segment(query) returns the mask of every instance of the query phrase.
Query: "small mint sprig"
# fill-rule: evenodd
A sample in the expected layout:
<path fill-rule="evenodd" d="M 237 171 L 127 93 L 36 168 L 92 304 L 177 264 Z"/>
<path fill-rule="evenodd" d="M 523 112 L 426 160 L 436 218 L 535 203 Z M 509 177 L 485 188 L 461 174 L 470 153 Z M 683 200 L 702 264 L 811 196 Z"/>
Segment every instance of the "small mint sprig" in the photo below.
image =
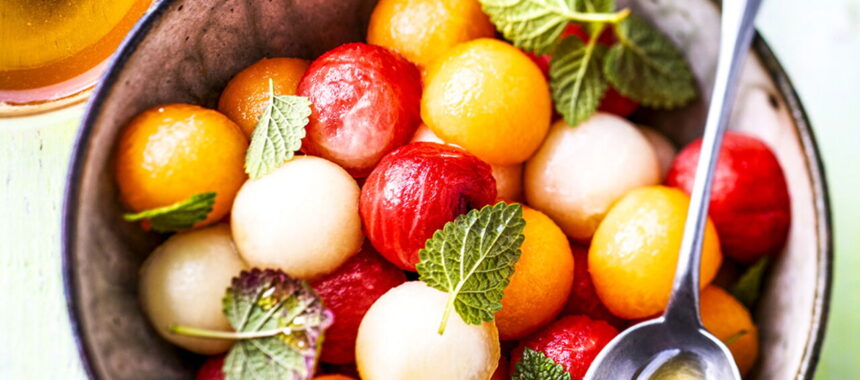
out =
<path fill-rule="evenodd" d="M 614 0 L 479 0 L 490 19 L 501 33 L 517 47 L 538 54 L 551 54 L 550 85 L 557 110 L 569 125 L 576 126 L 596 112 L 609 84 L 623 95 L 645 106 L 669 109 L 683 106 L 696 97 L 696 90 L 693 75 L 682 54 L 655 28 L 645 20 L 631 15 L 629 8 L 616 11 Z M 586 28 L 591 36 L 586 42 L 576 41 L 576 37 L 559 38 L 569 23 L 575 23 Z M 611 27 L 618 41 L 609 48 L 598 44 L 598 38 L 607 27 Z"/>
<path fill-rule="evenodd" d="M 627 9 L 617 12 L 612 12 L 615 3 L 611 0 L 572 1 L 568 0 L 480 0 L 484 11 L 503 36 L 520 48 L 540 54 L 546 54 L 550 52 L 567 26 L 571 22 L 596 23 L 615 23 L 625 18 L 631 12 Z"/>
<path fill-rule="evenodd" d="M 171 326 L 170 331 L 177 334 L 203 338 L 237 340 L 224 360 L 223 371 L 226 380 L 237 380 L 254 378 L 269 379 L 311 379 L 316 367 L 325 329 L 333 322 L 332 314 L 324 308 L 322 300 L 305 281 L 293 278 L 280 271 L 254 269 L 242 273 L 234 279 L 223 300 L 223 311 L 235 332 L 213 331 L 182 326 Z"/>
<path fill-rule="evenodd" d="M 137 213 L 127 213 L 123 215 L 124 220 L 134 222 L 144 220 L 148 220 L 152 229 L 158 232 L 173 232 L 191 228 L 196 224 L 206 219 L 214 206 L 216 195 L 215 191 L 195 195 L 185 200 L 163 207 L 147 210 Z"/>
<path fill-rule="evenodd" d="M 529 348 L 525 348 L 521 360 L 515 364 L 515 371 L 512 376 L 512 380 L 571 380 L 571 375 L 559 364 L 541 352 L 533 350 Z"/>
<path fill-rule="evenodd" d="M 311 113 L 311 103 L 307 97 L 287 95 L 275 95 L 273 81 L 269 79 L 269 101 L 252 133 L 249 147 L 246 153 L 245 170 L 251 179 L 257 179 L 267 174 L 293 158 L 295 152 L 300 149 L 302 140 L 306 135 L 305 127 L 309 122 L 309 117 Z"/>
<path fill-rule="evenodd" d="M 466 323 L 477 324 L 494 320 L 495 313 L 501 309 L 501 299 L 521 253 L 521 246 L 524 240 L 523 230 L 525 225 L 521 205 L 500 202 L 493 206 L 486 206 L 479 210 L 472 210 L 448 223 L 431 237 L 419 253 L 420 261 L 417 265 L 419 279 L 431 287 L 448 293 L 448 299 L 438 332 L 443 335 L 451 310 L 455 310 Z"/>

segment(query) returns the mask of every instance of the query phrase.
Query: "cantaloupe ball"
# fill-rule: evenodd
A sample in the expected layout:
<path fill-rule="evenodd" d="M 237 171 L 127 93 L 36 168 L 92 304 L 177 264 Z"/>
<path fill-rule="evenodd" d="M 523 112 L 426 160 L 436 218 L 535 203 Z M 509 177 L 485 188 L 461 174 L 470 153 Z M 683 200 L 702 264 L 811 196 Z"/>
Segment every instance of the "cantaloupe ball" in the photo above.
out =
<path fill-rule="evenodd" d="M 247 181 L 240 190 L 233 205 L 231 220 L 232 231 L 240 254 L 253 267 L 280 269 L 294 277 L 308 279 L 331 272 L 359 250 L 363 239 L 358 208 L 359 188 L 355 180 L 341 167 L 324 159 L 311 156 L 299 156 L 288 162 L 281 167 L 258 179 Z"/>
<path fill-rule="evenodd" d="M 501 165 L 512 165 L 521 163 L 531 157 L 544 139 L 549 128 L 552 115 L 552 101 L 549 88 L 542 70 L 522 51 L 504 41 L 488 38 L 481 38 L 457 45 L 436 59 L 426 70 L 421 106 L 421 117 L 430 129 L 445 141 L 457 144 L 487 163 Z"/>
<path fill-rule="evenodd" d="M 496 182 L 497 196 L 498 199 L 514 202 L 522 200 L 522 188 L 523 164 L 505 165 L 498 165 L 490 164 L 493 176 Z M 431 142 L 460 147 L 455 144 L 446 143 L 424 124 L 421 124 L 415 133 L 410 142 Z"/>
<path fill-rule="evenodd" d="M 655 315 L 663 311 L 669 300 L 681 245 L 690 198 L 682 190 L 661 186 L 649 186 L 631 191 L 614 204 L 594 235 L 589 248 L 588 267 L 596 294 L 611 313 L 624 319 L 639 319 Z M 708 218 L 705 230 L 701 261 L 700 284 L 702 289 L 713 280 L 722 262 L 719 239 L 713 224 Z"/>
<path fill-rule="evenodd" d="M 661 182 L 665 179 L 677 153 L 677 149 L 669 139 L 665 135 L 658 131 L 649 127 L 640 126 L 639 129 L 651 144 L 655 151 L 660 168 L 661 178 Z"/>
<path fill-rule="evenodd" d="M 597 113 L 590 119 L 575 127 L 569 127 L 562 119 L 553 125 L 546 139 L 533 157 L 525 164 L 524 181 L 524 193 L 527 204 L 545 213 L 555 221 L 569 237 L 582 241 L 589 240 L 611 205 L 629 191 L 639 187 L 658 184 L 660 180 L 660 168 L 654 149 L 641 132 L 627 120 L 607 113 Z"/>
<path fill-rule="evenodd" d="M 496 181 L 497 195 L 498 199 L 514 202 L 520 201 L 522 197 L 523 167 L 522 163 L 508 166 L 491 165 L 493 177 Z"/>
<path fill-rule="evenodd" d="M 363 380 L 437 380 L 442 379 L 487 380 L 496 369 L 500 355 L 498 332 L 493 322 L 487 322 L 477 325 L 466 324 L 455 311 L 451 312 L 443 335 L 439 335 L 438 331 L 449 294 L 429 287 L 422 282 L 412 281 L 391 289 L 371 306 L 361 323 L 356 344 L 357 367 Z"/>
<path fill-rule="evenodd" d="M 209 227 L 175 234 L 161 245 L 149 256 L 141 267 L 139 285 L 140 301 L 145 312 L 158 333 L 165 339 L 183 348 L 199 354 L 212 355 L 227 351 L 232 345 L 232 341 L 188 337 L 171 333 L 168 328 L 173 325 L 228 332 L 232 329 L 222 310 L 222 300 L 232 279 L 247 267 L 239 255 L 232 240 L 229 227 L 223 223 Z"/>

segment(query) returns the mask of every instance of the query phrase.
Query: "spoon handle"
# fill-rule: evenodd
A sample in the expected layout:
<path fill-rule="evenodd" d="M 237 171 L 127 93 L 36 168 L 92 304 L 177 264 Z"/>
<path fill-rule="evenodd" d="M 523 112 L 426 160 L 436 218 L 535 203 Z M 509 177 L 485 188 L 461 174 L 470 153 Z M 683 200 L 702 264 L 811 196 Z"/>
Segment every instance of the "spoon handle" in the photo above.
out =
<path fill-rule="evenodd" d="M 683 320 L 689 326 L 701 326 L 699 303 L 699 282 L 701 257 L 713 176 L 723 135 L 729 118 L 743 61 L 747 54 L 754 32 L 753 22 L 762 0 L 722 0 L 721 40 L 717 70 L 694 182 L 670 300 L 664 316 L 667 320 L 676 319 Z"/>

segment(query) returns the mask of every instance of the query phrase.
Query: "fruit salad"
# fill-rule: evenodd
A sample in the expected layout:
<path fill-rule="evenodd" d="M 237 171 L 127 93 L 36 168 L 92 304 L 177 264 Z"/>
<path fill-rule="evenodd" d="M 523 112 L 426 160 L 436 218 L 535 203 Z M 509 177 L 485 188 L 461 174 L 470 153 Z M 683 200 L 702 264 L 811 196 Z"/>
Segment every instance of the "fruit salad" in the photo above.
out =
<path fill-rule="evenodd" d="M 698 95 L 692 74 L 679 50 L 647 21 L 606 1 L 560 2 L 557 7 L 525 0 L 380 0 L 371 16 L 365 42 L 345 43 L 317 57 L 266 57 L 239 72 L 227 83 L 214 110 L 191 104 L 163 104 L 142 112 L 127 123 L 115 146 L 115 177 L 128 222 L 166 237 L 139 269 L 139 302 L 154 330 L 165 340 L 201 357 L 197 379 L 439 380 L 581 379 L 600 350 L 621 331 L 639 321 L 661 315 L 666 306 L 673 279 L 701 141 L 680 148 L 656 129 L 636 123 L 647 108 L 682 108 Z M 768 146 L 754 136 L 728 132 L 720 152 L 702 254 L 701 309 L 703 325 L 729 347 L 742 374 L 749 374 L 759 356 L 757 328 L 751 315 L 766 268 L 786 242 L 791 219 L 790 196 L 780 164 Z"/>

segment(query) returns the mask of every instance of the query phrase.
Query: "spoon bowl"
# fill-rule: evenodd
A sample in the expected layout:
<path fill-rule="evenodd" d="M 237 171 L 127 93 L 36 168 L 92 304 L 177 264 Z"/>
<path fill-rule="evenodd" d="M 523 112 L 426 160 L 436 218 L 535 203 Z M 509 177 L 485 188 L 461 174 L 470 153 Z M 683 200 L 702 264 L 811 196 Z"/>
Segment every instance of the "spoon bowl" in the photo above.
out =
<path fill-rule="evenodd" d="M 719 340 L 703 328 L 680 328 L 671 323 L 667 323 L 664 317 L 654 319 L 640 323 L 626 330 L 614 338 L 595 359 L 595 363 L 601 361 L 602 366 L 591 366 L 584 379 L 660 380 L 665 379 L 740 379 L 738 371 L 731 359 L 731 354 Z M 688 324 L 679 324 L 683 327 Z"/>

